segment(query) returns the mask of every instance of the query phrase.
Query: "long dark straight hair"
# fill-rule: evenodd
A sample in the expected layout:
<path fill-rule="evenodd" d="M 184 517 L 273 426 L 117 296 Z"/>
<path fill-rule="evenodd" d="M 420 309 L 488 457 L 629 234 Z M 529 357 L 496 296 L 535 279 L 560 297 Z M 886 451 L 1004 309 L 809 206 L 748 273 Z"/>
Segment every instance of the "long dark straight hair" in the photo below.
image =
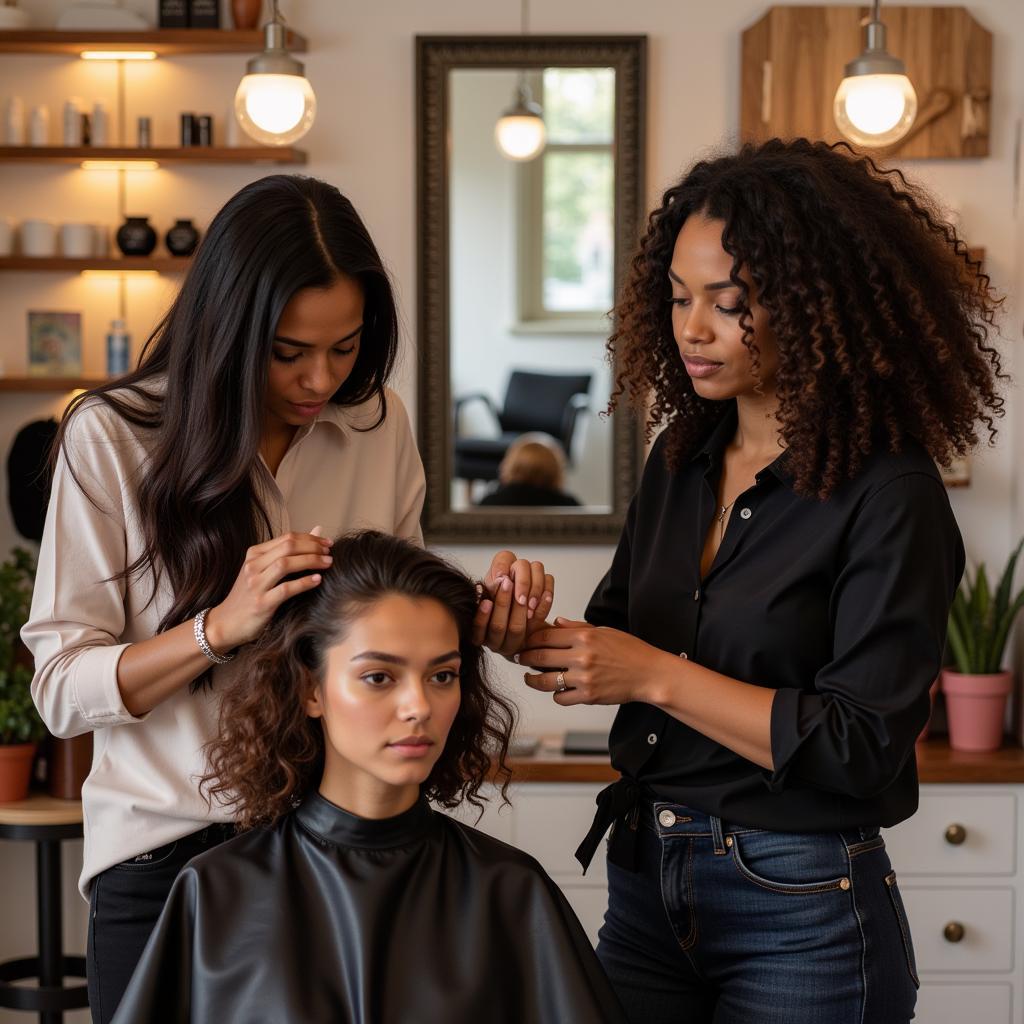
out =
<path fill-rule="evenodd" d="M 234 583 L 248 548 L 269 538 L 272 524 L 258 496 L 257 475 L 267 473 L 258 460 L 268 373 L 276 327 L 289 300 L 302 289 L 330 287 L 343 273 L 361 281 L 366 304 L 358 359 L 349 377 L 330 399 L 336 405 L 354 405 L 377 398 L 380 414 L 370 430 L 386 418 L 385 386 L 394 365 L 397 348 L 397 316 L 390 280 L 367 230 L 350 201 L 334 186 L 306 176 L 273 175 L 249 184 L 230 199 L 213 220 L 174 302 L 146 342 L 136 371 L 82 394 L 67 407 L 54 447 L 54 458 L 63 449 L 73 476 L 76 471 L 65 439 L 84 403 L 100 399 L 131 425 L 153 433 L 150 458 L 135 487 L 144 551 L 119 577 L 136 580 L 152 573 L 154 595 L 158 581 L 165 573 L 174 600 L 158 626 L 160 633 L 224 599 Z"/>

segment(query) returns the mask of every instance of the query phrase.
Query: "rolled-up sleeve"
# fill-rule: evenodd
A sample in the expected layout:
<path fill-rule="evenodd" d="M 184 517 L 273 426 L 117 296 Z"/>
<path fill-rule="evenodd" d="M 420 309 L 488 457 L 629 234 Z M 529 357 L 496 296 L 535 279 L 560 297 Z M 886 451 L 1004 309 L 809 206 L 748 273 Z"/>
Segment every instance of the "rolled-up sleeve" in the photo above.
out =
<path fill-rule="evenodd" d="M 49 731 L 60 738 L 77 735 L 101 727 L 137 721 L 124 706 L 117 683 L 117 665 L 127 644 L 120 641 L 126 623 L 124 579 L 113 579 L 126 568 L 126 537 L 122 487 L 127 474 L 123 459 L 126 446 L 134 442 L 112 436 L 108 415 L 93 406 L 79 410 L 71 421 L 65 444 L 56 465 L 39 558 L 30 616 L 20 635 L 36 660 L 31 695 Z"/>
<path fill-rule="evenodd" d="M 818 671 L 812 689 L 783 688 L 776 691 L 771 714 L 771 742 L 775 770 L 764 777 L 772 791 L 794 784 L 861 798 L 871 797 L 890 786 L 910 755 L 929 714 L 928 690 L 941 668 L 949 608 L 964 568 L 963 546 L 944 490 L 938 479 L 924 473 L 910 473 L 885 484 L 867 498 L 851 524 L 843 564 L 839 565 L 829 607 L 834 639 L 832 659 Z"/>

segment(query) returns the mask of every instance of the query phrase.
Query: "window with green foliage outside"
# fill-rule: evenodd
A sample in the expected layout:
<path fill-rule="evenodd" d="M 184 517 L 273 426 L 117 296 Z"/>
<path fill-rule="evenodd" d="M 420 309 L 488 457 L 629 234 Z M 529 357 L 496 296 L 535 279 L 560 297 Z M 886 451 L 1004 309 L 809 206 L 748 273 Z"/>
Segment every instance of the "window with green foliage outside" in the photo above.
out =
<path fill-rule="evenodd" d="M 614 232 L 614 70 L 599 68 L 549 68 L 533 77 L 535 97 L 542 105 L 548 141 L 541 155 L 523 167 L 520 250 L 521 289 L 520 316 L 521 321 L 603 317 L 613 302 Z"/>

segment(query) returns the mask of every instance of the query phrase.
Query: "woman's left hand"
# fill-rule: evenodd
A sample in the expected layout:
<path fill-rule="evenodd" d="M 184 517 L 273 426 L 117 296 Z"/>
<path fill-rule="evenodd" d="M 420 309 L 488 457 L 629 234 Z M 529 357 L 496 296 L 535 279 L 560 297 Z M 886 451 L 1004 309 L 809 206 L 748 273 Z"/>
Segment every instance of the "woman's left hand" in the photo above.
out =
<path fill-rule="evenodd" d="M 526 674 L 523 679 L 532 688 L 552 694 L 556 703 L 565 706 L 580 704 L 622 704 L 632 701 L 655 703 L 653 694 L 659 678 L 660 667 L 673 657 L 623 631 L 557 618 L 555 627 L 538 631 L 529 638 L 528 645 L 520 654 L 519 663 L 541 671 L 536 674 Z M 566 689 L 559 692 L 559 671 Z"/>
<path fill-rule="evenodd" d="M 504 550 L 495 555 L 483 582 L 483 590 L 474 624 L 474 643 L 484 644 L 496 653 L 510 656 L 520 651 L 528 635 L 544 622 L 552 607 L 554 594 L 554 580 L 541 562 L 517 558 L 513 551 Z"/>

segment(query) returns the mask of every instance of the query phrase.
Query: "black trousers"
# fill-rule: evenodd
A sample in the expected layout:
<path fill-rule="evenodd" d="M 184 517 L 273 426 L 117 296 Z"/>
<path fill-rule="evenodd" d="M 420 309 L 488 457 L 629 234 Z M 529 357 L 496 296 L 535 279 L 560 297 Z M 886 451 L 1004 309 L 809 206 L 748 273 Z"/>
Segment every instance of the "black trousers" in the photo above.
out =
<path fill-rule="evenodd" d="M 90 915 L 87 946 L 87 976 L 90 1007 L 94 1024 L 109 1024 L 114 1014 L 179 872 L 190 859 L 233 835 L 233 826 L 217 824 L 111 867 L 93 879 L 90 898 Z"/>

